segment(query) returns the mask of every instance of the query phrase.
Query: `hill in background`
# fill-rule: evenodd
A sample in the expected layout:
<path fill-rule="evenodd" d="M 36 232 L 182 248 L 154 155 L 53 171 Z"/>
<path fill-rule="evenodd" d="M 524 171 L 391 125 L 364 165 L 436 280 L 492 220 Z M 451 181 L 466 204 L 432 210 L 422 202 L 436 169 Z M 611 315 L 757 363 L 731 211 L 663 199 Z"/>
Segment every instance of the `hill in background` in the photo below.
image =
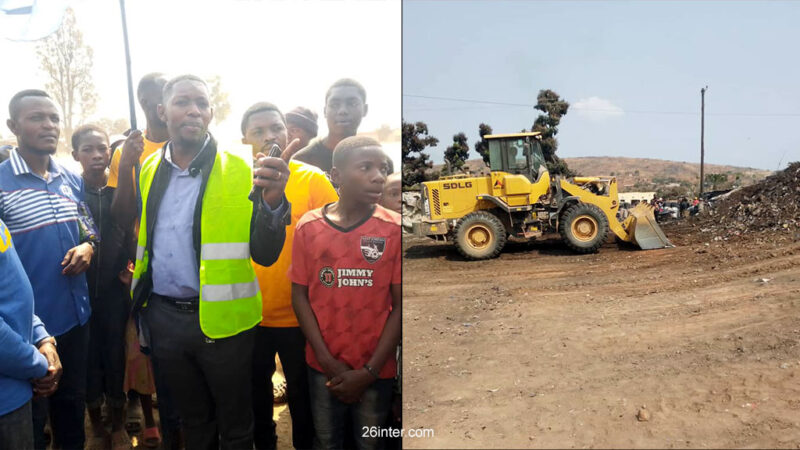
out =
<path fill-rule="evenodd" d="M 692 193 L 699 188 L 699 177 L 700 167 L 699 163 L 694 163 L 643 158 L 611 157 L 577 157 L 579 158 L 563 158 L 571 169 L 584 176 L 616 176 L 620 192 L 649 191 L 659 191 L 669 196 L 674 189 Z M 761 180 L 774 172 L 765 170 L 724 165 L 705 164 L 705 174 L 720 174 L 715 183 L 706 182 L 706 190 L 725 189 L 737 186 L 749 186 Z M 471 174 L 488 173 L 488 169 L 481 159 L 468 160 L 465 164 Z M 444 165 L 435 165 L 433 171 L 441 171 Z"/>

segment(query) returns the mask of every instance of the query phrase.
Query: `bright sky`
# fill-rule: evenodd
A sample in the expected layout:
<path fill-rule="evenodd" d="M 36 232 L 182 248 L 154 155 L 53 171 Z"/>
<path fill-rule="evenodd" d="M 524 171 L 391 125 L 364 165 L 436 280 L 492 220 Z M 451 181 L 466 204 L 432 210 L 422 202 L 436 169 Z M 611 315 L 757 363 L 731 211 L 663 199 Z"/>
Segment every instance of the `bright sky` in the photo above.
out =
<path fill-rule="evenodd" d="M 430 154 L 439 163 L 455 132 L 466 132 L 471 149 L 478 138 L 478 124 L 485 121 L 497 132 L 517 132 L 532 125 L 538 113 L 531 107 L 475 103 L 413 97 L 409 95 L 534 105 L 539 89 L 553 89 L 572 105 L 558 131 L 560 157 L 588 156 L 624 156 L 700 162 L 700 89 L 707 85 L 705 133 L 706 162 L 774 170 L 800 158 L 800 60 L 797 56 L 797 45 L 800 40 L 800 2 L 786 1 L 670 1 L 572 1 L 502 2 L 498 1 L 438 2 L 403 1 L 403 118 L 407 121 L 425 121 L 440 143 Z M 470 158 L 478 157 L 472 149 Z"/>
<path fill-rule="evenodd" d="M 385 124 L 399 129 L 401 96 L 400 29 L 401 1 L 315 1 L 127 0 L 126 5 L 134 87 L 143 74 L 158 71 L 173 75 L 191 73 L 208 78 L 220 74 L 224 89 L 230 93 L 231 112 L 227 120 L 210 128 L 218 139 L 239 142 L 241 114 L 256 101 L 272 101 L 285 112 L 297 106 L 307 106 L 319 114 L 320 136 L 328 133 L 323 112 L 325 91 L 337 79 L 347 77 L 360 81 L 366 87 L 369 110 L 360 127 L 360 131 L 371 131 Z M 75 11 L 77 23 L 84 33 L 84 42 L 94 49 L 93 77 L 99 97 L 97 117 L 128 118 L 128 102 L 124 53 L 119 2 L 110 0 L 76 0 L 71 2 Z M 0 104 L 1 135 L 7 137 L 11 134 L 4 124 L 8 117 L 7 104 L 13 94 L 22 89 L 44 87 L 45 80 L 35 53 L 35 44 L 0 40 L 3 70 Z M 137 118 L 143 129 L 144 117 L 137 104 Z M 393 156 L 396 162 L 400 159 L 398 146 Z"/>

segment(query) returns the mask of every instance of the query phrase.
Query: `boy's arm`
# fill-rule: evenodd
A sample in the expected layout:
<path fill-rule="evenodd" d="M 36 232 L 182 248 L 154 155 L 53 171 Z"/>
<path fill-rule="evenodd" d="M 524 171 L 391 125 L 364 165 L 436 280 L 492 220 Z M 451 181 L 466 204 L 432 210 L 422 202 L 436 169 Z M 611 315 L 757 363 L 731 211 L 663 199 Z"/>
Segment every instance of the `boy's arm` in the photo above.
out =
<path fill-rule="evenodd" d="M 384 365 L 391 355 L 395 353 L 396 347 L 400 344 L 402 321 L 402 311 L 401 290 L 402 286 L 399 284 L 391 284 L 392 304 L 392 308 L 380 337 L 374 353 L 367 363 L 376 372 L 380 372 Z"/>
<path fill-rule="evenodd" d="M 136 203 L 136 194 L 134 188 L 134 168 L 144 150 L 144 143 L 143 136 L 140 130 L 133 130 L 121 147 L 117 152 L 120 156 L 117 166 L 117 178 L 116 188 L 112 199 L 111 210 L 111 214 L 115 221 L 123 226 L 127 229 L 129 224 L 133 224 L 138 217 Z M 121 178 L 118 174 L 122 174 Z"/>
<path fill-rule="evenodd" d="M 313 350 L 318 361 L 322 367 L 329 379 L 351 369 L 347 364 L 333 357 L 326 345 L 322 336 L 317 319 L 310 305 L 308 297 L 308 286 L 299 284 L 292 282 L 292 305 L 299 323 L 302 331 Z"/>

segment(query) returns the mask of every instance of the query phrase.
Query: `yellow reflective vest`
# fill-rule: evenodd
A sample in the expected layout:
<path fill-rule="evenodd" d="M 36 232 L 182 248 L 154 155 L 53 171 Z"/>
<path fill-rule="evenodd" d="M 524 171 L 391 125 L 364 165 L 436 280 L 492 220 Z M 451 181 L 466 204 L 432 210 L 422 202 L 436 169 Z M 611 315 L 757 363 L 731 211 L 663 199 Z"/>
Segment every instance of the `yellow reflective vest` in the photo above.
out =
<path fill-rule="evenodd" d="M 199 271 L 200 292 L 199 299 L 199 318 L 201 329 L 206 336 L 213 339 L 229 337 L 251 328 L 261 321 L 262 307 L 259 286 L 251 263 L 249 246 L 250 236 L 250 223 L 254 205 L 248 198 L 252 185 L 252 167 L 244 160 L 234 155 L 218 150 L 203 194 L 200 233 L 201 245 Z M 147 213 L 156 215 L 157 211 L 147 211 L 147 199 L 157 169 L 162 159 L 160 151 L 149 157 L 142 165 L 140 176 L 142 211 L 139 230 L 135 270 L 131 293 L 148 269 L 149 258 L 147 240 Z"/>

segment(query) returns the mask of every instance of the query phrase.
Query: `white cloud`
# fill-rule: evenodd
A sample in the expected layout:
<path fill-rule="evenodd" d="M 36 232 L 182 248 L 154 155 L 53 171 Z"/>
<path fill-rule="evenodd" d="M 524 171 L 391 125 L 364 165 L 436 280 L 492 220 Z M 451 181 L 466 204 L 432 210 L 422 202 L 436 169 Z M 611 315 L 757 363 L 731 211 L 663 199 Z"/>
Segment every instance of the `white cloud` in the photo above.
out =
<path fill-rule="evenodd" d="M 587 98 L 581 99 L 574 103 L 570 109 L 575 110 L 580 115 L 588 118 L 592 120 L 603 120 L 624 115 L 624 110 L 620 107 L 614 104 L 609 100 L 594 96 Z"/>

